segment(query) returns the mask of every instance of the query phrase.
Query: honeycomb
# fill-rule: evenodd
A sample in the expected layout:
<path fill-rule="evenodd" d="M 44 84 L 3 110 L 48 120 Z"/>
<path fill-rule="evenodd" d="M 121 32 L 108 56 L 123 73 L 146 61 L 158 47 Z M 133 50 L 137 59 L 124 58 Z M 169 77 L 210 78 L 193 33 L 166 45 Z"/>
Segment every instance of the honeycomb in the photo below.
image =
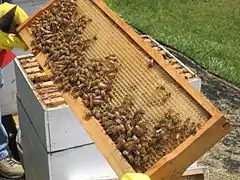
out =
<path fill-rule="evenodd" d="M 116 54 L 121 65 L 121 70 L 118 75 L 113 87 L 115 96 L 114 97 L 113 103 L 119 105 L 123 98 L 128 95 L 131 95 L 134 99 L 136 107 L 142 107 L 146 112 L 145 118 L 152 123 L 153 123 L 171 108 L 180 113 L 182 119 L 186 119 L 190 117 L 192 121 L 204 123 L 209 118 L 209 114 L 182 88 L 180 87 L 178 83 L 167 74 L 164 69 L 157 65 L 151 69 L 148 68 L 147 63 L 149 58 L 147 54 L 123 32 L 120 28 L 113 24 L 111 20 L 105 17 L 105 16 L 101 11 L 93 2 L 86 0 L 78 0 L 79 13 L 87 16 L 92 19 L 93 23 L 89 24 L 85 32 L 84 36 L 88 38 L 96 34 L 97 34 L 98 40 L 88 51 L 88 56 L 91 58 L 103 58 L 107 54 Z M 166 91 L 171 93 L 171 98 L 164 104 L 161 103 L 162 98 L 166 95 L 158 88 L 162 85 L 165 86 Z"/>

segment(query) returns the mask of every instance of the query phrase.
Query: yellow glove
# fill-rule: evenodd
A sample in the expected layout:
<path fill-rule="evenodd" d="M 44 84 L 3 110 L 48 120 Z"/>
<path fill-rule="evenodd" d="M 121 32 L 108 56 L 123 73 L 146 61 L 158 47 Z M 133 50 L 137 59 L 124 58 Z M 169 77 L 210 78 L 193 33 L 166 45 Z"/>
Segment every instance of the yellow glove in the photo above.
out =
<path fill-rule="evenodd" d="M 12 50 L 14 48 L 22 48 L 23 50 L 27 50 L 28 48 L 24 42 L 23 42 L 21 38 L 14 34 L 10 34 L 4 33 L 4 32 L 0 30 L 0 49 Z M 24 21 L 28 19 L 28 15 L 18 6 L 17 6 L 14 19 L 14 24 L 19 25 L 23 23 Z M 13 8 L 16 6 L 8 3 L 2 3 L 4 4 L 0 4 L 0 18 Z"/>
<path fill-rule="evenodd" d="M 122 180 L 151 180 L 147 175 L 139 173 L 128 173 L 124 175 L 123 175 L 121 179 Z"/>

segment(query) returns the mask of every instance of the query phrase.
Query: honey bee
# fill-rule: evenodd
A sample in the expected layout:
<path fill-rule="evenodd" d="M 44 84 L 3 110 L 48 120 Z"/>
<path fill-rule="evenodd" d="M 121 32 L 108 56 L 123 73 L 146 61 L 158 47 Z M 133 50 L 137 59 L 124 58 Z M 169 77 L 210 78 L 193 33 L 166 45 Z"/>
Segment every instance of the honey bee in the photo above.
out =
<path fill-rule="evenodd" d="M 68 71 L 71 75 L 76 75 L 76 71 L 75 68 L 69 68 Z"/>
<path fill-rule="evenodd" d="M 84 105 L 87 107 L 89 107 L 90 103 L 89 105 L 89 100 L 85 99 L 86 100 L 83 100 Z"/>
<path fill-rule="evenodd" d="M 54 76 L 54 82 L 58 83 L 62 81 L 60 80 L 62 80 L 60 76 L 56 76 L 55 78 Z"/>
<path fill-rule="evenodd" d="M 93 109 L 94 106 L 93 97 L 92 95 L 89 95 L 89 108 L 92 109 Z"/>
<path fill-rule="evenodd" d="M 79 94 L 79 92 L 76 92 L 72 94 L 74 100 L 75 99 L 76 99 L 80 97 Z"/>
<path fill-rule="evenodd" d="M 126 150 L 129 152 L 130 152 L 135 148 L 136 144 L 135 142 L 131 141 L 130 141 L 126 143 L 125 146 Z"/>
<path fill-rule="evenodd" d="M 135 143 L 140 143 L 140 139 L 135 135 L 134 136 L 133 134 L 132 139 Z"/>
<path fill-rule="evenodd" d="M 72 87 L 70 91 L 72 93 L 70 94 L 74 94 L 78 92 L 78 87 L 74 86 L 75 87 Z"/>
<path fill-rule="evenodd" d="M 166 94 L 162 99 L 162 103 L 165 104 L 167 101 L 168 100 L 171 98 L 171 93 L 170 92 Z"/>
<path fill-rule="evenodd" d="M 141 167 L 141 158 L 138 156 L 136 156 L 135 159 L 135 163 L 134 164 L 139 167 Z"/>
<path fill-rule="evenodd" d="M 72 83 L 77 83 L 78 79 L 78 78 L 74 76 L 75 77 L 70 77 L 69 81 Z"/>
<path fill-rule="evenodd" d="M 125 127 L 127 131 L 132 131 L 133 127 L 132 127 L 130 122 L 128 122 L 130 121 L 126 122 Z"/>
<path fill-rule="evenodd" d="M 130 164 L 135 164 L 135 160 L 133 156 L 134 155 L 129 154 L 128 156 L 127 154 L 127 159 Z"/>
<path fill-rule="evenodd" d="M 151 156 L 149 155 L 144 155 L 142 160 L 143 160 L 144 163 L 148 163 L 151 159 Z"/>
<path fill-rule="evenodd" d="M 129 154 L 130 153 L 126 150 L 125 150 L 122 152 L 124 156 L 128 156 Z"/>
<path fill-rule="evenodd" d="M 69 83 L 68 85 L 64 87 L 63 92 L 69 92 L 71 89 L 71 85 Z"/>
<path fill-rule="evenodd" d="M 116 131 L 113 130 L 115 130 L 114 121 L 110 120 L 103 122 L 101 124 L 106 130 L 107 128 L 106 132 L 110 134 L 112 134 Z"/>
<path fill-rule="evenodd" d="M 196 134 L 197 130 L 196 123 L 194 122 L 192 122 L 190 127 L 189 128 L 190 133 L 192 134 Z"/>
<path fill-rule="evenodd" d="M 152 68 L 154 65 L 154 60 L 153 59 L 149 59 L 148 62 L 148 68 Z"/>
<path fill-rule="evenodd" d="M 62 84 L 65 85 L 69 84 L 68 76 L 67 78 L 65 75 L 62 81 Z M 63 77 L 63 76 L 62 75 L 62 77 Z"/>
<path fill-rule="evenodd" d="M 86 120 L 90 119 L 93 115 L 91 111 L 90 111 L 86 114 L 85 118 Z"/>
<path fill-rule="evenodd" d="M 147 149 L 149 146 L 148 142 L 143 142 L 141 143 L 142 147 L 142 148 Z"/>
<path fill-rule="evenodd" d="M 154 154 L 155 152 L 154 148 L 152 147 L 148 147 L 147 151 L 148 149 L 148 153 Z"/>
<path fill-rule="evenodd" d="M 187 118 L 184 122 L 185 125 L 189 125 L 191 120 L 190 118 L 191 117 Z"/>
<path fill-rule="evenodd" d="M 119 150 L 123 150 L 125 146 L 126 141 L 124 139 L 120 138 L 118 138 L 116 142 L 117 147 Z"/>
<path fill-rule="evenodd" d="M 172 120 L 173 118 L 174 111 L 172 109 L 168 109 L 168 110 L 165 114 L 165 118 L 169 120 Z"/>
<path fill-rule="evenodd" d="M 138 125 L 137 125 L 133 128 L 132 133 L 139 137 L 145 133 L 146 133 L 146 130 L 142 128 Z"/>
<path fill-rule="evenodd" d="M 140 151 L 141 155 L 146 155 L 147 154 L 147 150 L 146 152 L 145 148 L 139 148 L 139 153 Z"/>
<path fill-rule="evenodd" d="M 122 125 L 119 125 L 117 126 L 121 132 L 122 133 L 126 132 L 126 130 L 124 126 L 125 125 L 120 124 Z"/>

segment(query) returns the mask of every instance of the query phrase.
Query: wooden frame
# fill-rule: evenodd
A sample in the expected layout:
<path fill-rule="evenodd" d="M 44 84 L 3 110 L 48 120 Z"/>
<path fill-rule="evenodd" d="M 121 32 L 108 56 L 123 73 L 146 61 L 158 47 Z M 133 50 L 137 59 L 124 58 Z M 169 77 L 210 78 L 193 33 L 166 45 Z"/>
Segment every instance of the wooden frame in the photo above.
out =
<path fill-rule="evenodd" d="M 162 179 L 172 180 L 182 176 L 182 174 L 189 165 L 199 158 L 210 148 L 216 143 L 228 132 L 230 128 L 223 115 L 207 98 L 196 90 L 182 77 L 178 73 L 170 64 L 165 61 L 160 53 L 153 49 L 130 27 L 115 13 L 108 8 L 102 0 L 89 0 L 95 5 L 117 25 L 145 52 L 159 64 L 182 88 L 195 99 L 195 101 L 209 113 L 211 117 L 195 135 L 190 137 L 176 149 L 161 159 L 151 168 L 146 172 L 153 180 Z M 74 100 L 69 93 L 64 93 L 63 96 L 68 105 L 76 115 L 106 159 L 119 177 L 125 173 L 134 172 L 133 168 L 129 164 L 123 157 L 114 144 L 111 139 L 107 136 L 97 120 L 94 117 L 86 121 L 86 114 L 88 111 L 81 101 L 81 99 Z M 31 49 L 31 35 L 29 29 L 27 27 L 37 15 L 44 10 L 49 8 L 56 1 L 51 0 L 48 4 L 32 15 L 29 20 L 28 20 L 17 29 L 18 32 L 28 46 Z M 42 54 L 36 56 L 38 61 L 48 75 L 52 75 L 50 71 L 44 67 L 46 56 Z"/>

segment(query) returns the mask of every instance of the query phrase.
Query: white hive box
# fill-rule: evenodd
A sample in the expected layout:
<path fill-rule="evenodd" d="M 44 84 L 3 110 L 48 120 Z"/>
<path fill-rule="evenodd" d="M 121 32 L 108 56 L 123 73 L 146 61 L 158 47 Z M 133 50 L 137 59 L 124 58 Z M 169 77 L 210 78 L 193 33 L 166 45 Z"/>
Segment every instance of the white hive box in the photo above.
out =
<path fill-rule="evenodd" d="M 22 132 L 22 141 L 24 165 L 26 170 L 26 176 L 27 180 L 69 180 L 74 178 L 83 180 L 88 179 L 114 179 L 117 177 L 113 171 L 87 134 L 81 125 L 79 121 L 60 97 L 50 103 L 48 99 L 42 98 L 47 95 L 45 94 L 38 93 L 43 90 L 35 87 L 39 87 L 38 76 L 39 76 L 51 86 L 48 79 L 41 74 L 41 68 L 38 73 L 38 68 L 34 67 L 28 68 L 23 68 L 23 66 L 34 66 L 34 57 L 31 55 L 27 56 L 19 57 L 15 61 L 17 84 L 17 101 L 21 132 Z M 24 60 L 31 61 L 22 66 L 21 62 L 26 61 Z"/>
<path fill-rule="evenodd" d="M 29 118 L 20 100 L 18 100 L 18 107 L 20 120 L 20 124 L 22 132 L 22 144 L 23 150 L 24 164 L 26 176 L 26 180 L 91 180 L 101 180 L 116 179 L 117 177 L 114 172 L 105 160 L 104 158 L 94 144 L 88 144 L 59 151 L 55 152 L 47 152 L 39 139 L 38 135 Z"/>

